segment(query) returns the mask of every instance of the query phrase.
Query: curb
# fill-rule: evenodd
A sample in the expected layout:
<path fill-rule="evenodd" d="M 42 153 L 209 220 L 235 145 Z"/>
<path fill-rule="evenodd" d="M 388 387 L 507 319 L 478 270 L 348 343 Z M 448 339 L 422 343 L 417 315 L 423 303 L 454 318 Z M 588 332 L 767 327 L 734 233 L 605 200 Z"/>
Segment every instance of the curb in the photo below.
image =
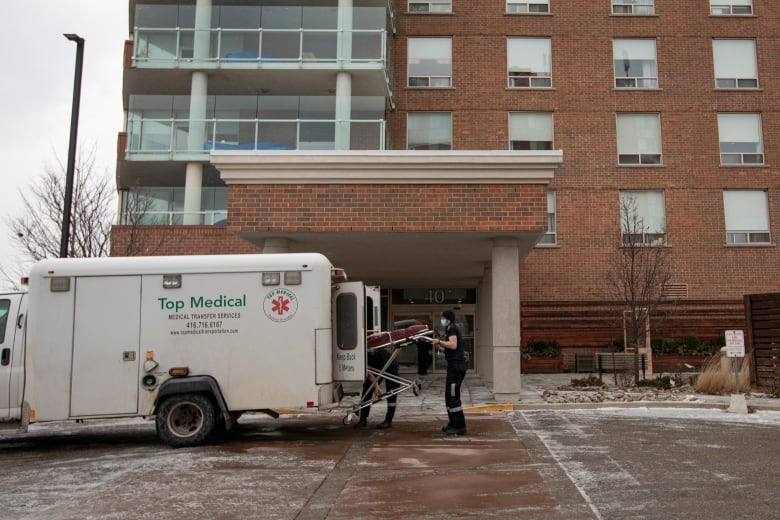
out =
<path fill-rule="evenodd" d="M 508 403 L 498 403 L 494 404 L 489 404 L 477 405 L 463 408 L 464 413 L 496 412 L 505 411 L 513 411 L 516 405 Z"/>
<path fill-rule="evenodd" d="M 464 412 L 469 413 L 518 411 L 559 410 L 589 410 L 607 408 L 661 408 L 720 409 L 725 411 L 729 408 L 729 404 L 724 402 L 658 401 L 634 401 L 630 402 L 573 403 L 547 403 L 543 402 L 514 404 L 506 403 L 477 405 L 469 407 L 464 407 Z M 780 404 L 764 404 L 747 402 L 748 409 L 754 411 L 775 411 L 780 412 Z"/>

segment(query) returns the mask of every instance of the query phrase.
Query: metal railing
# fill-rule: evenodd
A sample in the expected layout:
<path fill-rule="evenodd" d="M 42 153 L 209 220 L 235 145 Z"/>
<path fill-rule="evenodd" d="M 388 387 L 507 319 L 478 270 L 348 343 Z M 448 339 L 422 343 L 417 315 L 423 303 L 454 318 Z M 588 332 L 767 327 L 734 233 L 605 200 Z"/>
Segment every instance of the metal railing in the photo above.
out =
<path fill-rule="evenodd" d="M 188 63 L 203 65 L 212 64 L 222 66 L 254 64 L 258 67 L 288 64 L 331 64 L 335 66 L 343 66 L 365 64 L 387 64 L 387 33 L 386 29 L 366 30 L 319 29 L 298 28 L 294 29 L 237 29 L 149 28 L 135 27 L 134 34 L 133 66 L 146 65 L 167 66 Z M 208 38 L 209 47 L 206 56 L 196 56 L 195 40 L 201 37 Z"/>
<path fill-rule="evenodd" d="M 349 149 L 366 150 L 385 150 L 385 119 L 343 121 L 332 119 L 212 119 L 197 120 L 168 118 L 164 119 L 136 119 L 130 118 L 127 127 L 128 140 L 126 152 L 132 160 L 131 154 L 202 154 L 205 158 L 211 150 L 321 150 L 336 149 L 336 141 L 340 125 L 349 125 L 351 137 Z M 196 139 L 192 134 L 203 136 Z"/>
<path fill-rule="evenodd" d="M 122 225 L 184 225 L 185 216 L 197 215 L 199 220 L 199 225 L 227 225 L 227 209 L 224 210 L 198 211 L 178 211 L 174 210 L 166 211 L 128 211 L 123 213 L 121 221 Z"/>

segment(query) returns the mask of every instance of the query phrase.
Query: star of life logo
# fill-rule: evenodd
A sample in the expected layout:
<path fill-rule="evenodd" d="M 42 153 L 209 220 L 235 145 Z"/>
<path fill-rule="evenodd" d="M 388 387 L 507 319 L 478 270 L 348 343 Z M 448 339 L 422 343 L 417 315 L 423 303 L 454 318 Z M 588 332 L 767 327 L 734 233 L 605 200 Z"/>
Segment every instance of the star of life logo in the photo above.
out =
<path fill-rule="evenodd" d="M 283 288 L 279 288 L 270 291 L 265 297 L 263 301 L 263 309 L 266 316 L 273 321 L 278 322 L 285 322 L 293 318 L 297 311 L 298 307 L 298 302 L 297 298 L 293 292 Z"/>

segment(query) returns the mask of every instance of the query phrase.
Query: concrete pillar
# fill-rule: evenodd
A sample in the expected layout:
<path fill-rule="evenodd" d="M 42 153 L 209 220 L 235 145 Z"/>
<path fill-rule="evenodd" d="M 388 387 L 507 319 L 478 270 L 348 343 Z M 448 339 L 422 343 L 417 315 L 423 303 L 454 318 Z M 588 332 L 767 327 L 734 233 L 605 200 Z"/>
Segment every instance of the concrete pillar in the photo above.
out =
<path fill-rule="evenodd" d="M 338 0 L 338 37 L 337 54 L 342 70 L 337 73 L 336 84 L 336 111 L 335 150 L 350 150 L 350 145 L 351 96 L 352 76 L 343 70 L 344 64 L 350 62 L 352 58 L 353 4 L 353 0 Z"/>
<path fill-rule="evenodd" d="M 290 242 L 288 238 L 280 237 L 270 237 L 265 239 L 263 249 L 263 253 L 267 254 L 282 253 L 290 253 Z"/>
<path fill-rule="evenodd" d="M 493 327 L 492 304 L 492 270 L 489 266 L 485 269 L 483 277 L 477 288 L 477 335 L 476 339 L 477 345 L 477 360 L 476 367 L 482 379 L 489 384 L 493 384 L 493 342 L 492 331 Z"/>
<path fill-rule="evenodd" d="M 207 113 L 208 78 L 206 73 L 198 71 L 192 74 L 190 105 L 190 123 L 188 137 L 188 152 L 198 152 L 203 150 L 207 139 L 205 118 Z M 184 204 L 184 217 L 183 221 L 185 225 L 197 225 L 201 223 L 201 192 L 203 172 L 203 162 L 189 162 L 186 166 L 186 178 Z"/>
<path fill-rule="evenodd" d="M 208 84 L 208 78 L 205 72 L 196 71 L 192 73 L 189 117 L 190 121 L 187 142 L 187 153 L 201 153 L 204 149 L 204 145 L 206 141 L 206 124 Z M 203 162 L 189 162 L 186 166 L 186 173 L 184 199 L 184 211 L 183 224 L 188 225 L 198 225 L 202 223 L 201 214 L 201 196 L 203 176 Z M 193 47 L 193 57 L 195 61 L 206 61 L 210 56 L 212 0 L 197 0 L 195 8 L 195 29 Z"/>
<path fill-rule="evenodd" d="M 195 27 L 193 47 L 193 57 L 195 61 L 203 61 L 209 59 L 210 55 L 212 4 L 212 0 L 197 0 L 195 8 Z"/>
<path fill-rule="evenodd" d="M 492 275 L 491 286 L 493 357 L 493 390 L 496 397 L 510 401 L 517 399 L 521 390 L 520 369 L 521 353 L 519 275 L 519 250 L 517 242 L 511 239 L 496 239 L 493 244 L 492 257 Z"/>
<path fill-rule="evenodd" d="M 350 129 L 351 111 L 351 74 L 347 72 L 338 72 L 336 80 L 336 107 L 335 150 L 350 150 L 351 133 Z"/>
<path fill-rule="evenodd" d="M 351 61 L 352 57 L 352 31 L 354 26 L 353 19 L 353 0 L 338 0 L 338 42 L 337 46 L 338 52 L 338 58 L 342 63 Z"/>

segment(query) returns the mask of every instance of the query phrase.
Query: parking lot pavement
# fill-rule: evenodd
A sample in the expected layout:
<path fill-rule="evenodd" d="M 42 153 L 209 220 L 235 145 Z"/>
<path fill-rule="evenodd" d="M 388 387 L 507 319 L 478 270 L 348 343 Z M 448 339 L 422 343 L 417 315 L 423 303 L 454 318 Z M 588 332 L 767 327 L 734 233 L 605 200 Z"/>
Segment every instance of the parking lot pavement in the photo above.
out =
<path fill-rule="evenodd" d="M 440 430 L 442 423 L 440 415 L 415 413 L 398 418 L 390 430 L 354 430 L 331 414 L 313 414 L 282 417 L 276 420 L 261 416 L 244 418 L 240 430 L 210 445 L 189 449 L 171 449 L 158 442 L 152 425 L 143 421 L 97 421 L 93 424 L 55 424 L 38 428 L 28 436 L 0 437 L 0 462 L 5 470 L 0 475 L 0 519 L 214 519 L 253 518 L 288 519 L 431 518 L 594 518 L 572 484 L 558 471 L 560 486 L 550 489 L 550 465 L 536 465 L 504 413 L 470 415 L 468 436 L 445 436 Z"/>
<path fill-rule="evenodd" d="M 606 408 L 597 410 L 544 410 L 474 413 L 467 415 L 468 435 L 447 437 L 440 430 L 445 414 L 410 410 L 400 413 L 390 430 L 361 429 L 344 426 L 338 414 L 316 413 L 280 417 L 252 416 L 242 418 L 239 430 L 198 448 L 171 449 L 157 440 L 152 423 L 143 420 L 89 421 L 84 424 L 64 423 L 36 426 L 30 434 L 0 437 L 0 519 L 28 520 L 49 519 L 260 519 L 483 518 L 551 520 L 588 519 L 750 518 L 754 520 L 777 518 L 780 502 L 774 486 L 780 476 L 775 446 L 780 424 L 780 411 L 738 415 L 719 410 Z"/>
<path fill-rule="evenodd" d="M 780 411 L 730 415 L 721 409 L 605 408 L 594 410 L 564 410 L 546 406 L 539 396 L 533 408 L 501 407 L 478 376 L 467 377 L 463 389 L 469 433 L 464 436 L 446 436 L 439 430 L 446 420 L 441 376 L 423 378 L 421 391 L 402 394 L 393 428 L 381 431 L 373 427 L 384 418 L 385 402 L 374 406 L 367 429 L 356 430 L 341 421 L 348 408 L 327 413 L 284 415 L 278 420 L 263 415 L 242 417 L 240 428 L 206 446 L 171 450 L 157 439 L 153 422 L 139 419 L 34 425 L 28 435 L 0 435 L 0 519 L 28 520 L 49 519 L 270 519 L 453 518 L 596 519 L 741 518 L 776 518 L 780 503 L 773 486 L 780 476 L 774 445 L 780 426 Z M 523 389 L 540 396 L 528 379 Z"/>

